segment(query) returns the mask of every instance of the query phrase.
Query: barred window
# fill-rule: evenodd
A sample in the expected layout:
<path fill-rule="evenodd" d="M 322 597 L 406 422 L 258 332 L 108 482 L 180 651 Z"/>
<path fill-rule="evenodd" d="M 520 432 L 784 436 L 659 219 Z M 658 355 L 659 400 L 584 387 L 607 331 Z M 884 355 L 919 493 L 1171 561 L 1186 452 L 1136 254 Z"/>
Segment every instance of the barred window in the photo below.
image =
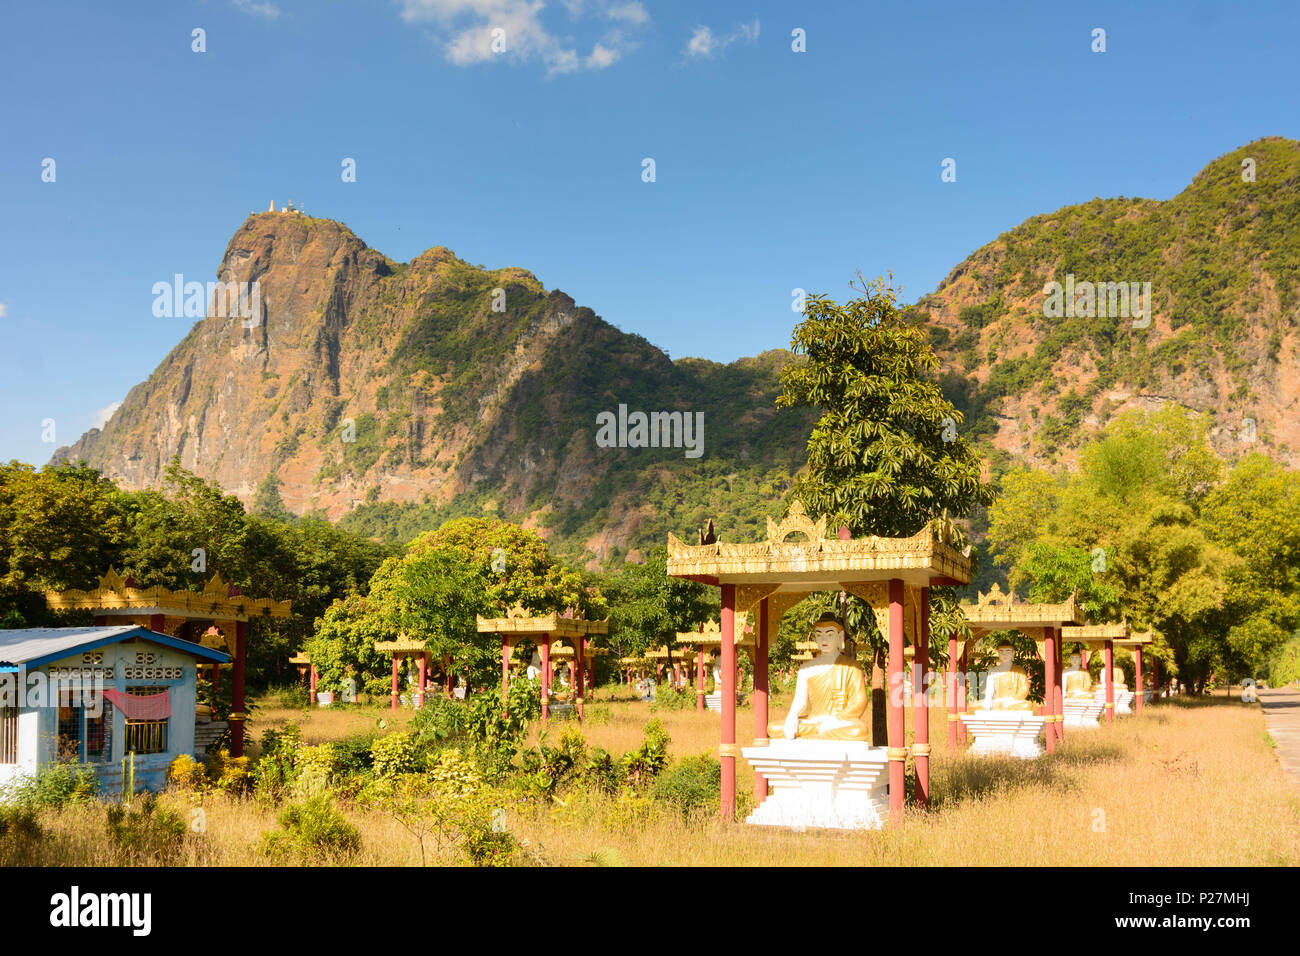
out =
<path fill-rule="evenodd" d="M 17 707 L 6 706 L 0 708 L 0 764 L 16 764 L 18 760 L 18 739 L 19 711 Z"/>
<path fill-rule="evenodd" d="M 87 762 L 102 763 L 111 760 L 112 704 L 103 699 L 101 711 L 96 714 L 82 706 L 84 698 L 70 690 L 61 690 L 58 711 L 58 744 L 57 759 L 66 762 Z"/>
<path fill-rule="evenodd" d="M 165 753 L 168 748 L 167 742 L 169 718 L 155 720 L 126 720 L 125 752 L 146 754 Z M 126 688 L 127 695 L 145 697 L 160 694 L 168 690 L 167 686 L 130 686 Z"/>

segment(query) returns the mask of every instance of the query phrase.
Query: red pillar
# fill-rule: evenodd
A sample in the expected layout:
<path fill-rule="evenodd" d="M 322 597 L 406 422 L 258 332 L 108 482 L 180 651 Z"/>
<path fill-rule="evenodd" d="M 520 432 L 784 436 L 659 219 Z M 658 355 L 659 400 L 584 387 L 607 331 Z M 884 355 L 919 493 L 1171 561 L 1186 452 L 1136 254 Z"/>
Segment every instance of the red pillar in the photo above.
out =
<path fill-rule="evenodd" d="M 1104 646 L 1103 673 L 1105 692 L 1105 715 L 1107 723 L 1113 723 L 1114 715 L 1113 653 L 1113 644 L 1112 640 L 1106 640 Z"/>
<path fill-rule="evenodd" d="M 891 819 L 895 824 L 901 822 L 904 809 L 906 756 L 905 739 L 905 723 L 901 700 L 904 675 L 904 582 L 900 579 L 891 579 L 889 583 L 889 598 L 890 602 L 887 671 L 887 717 L 890 803 Z"/>
<path fill-rule="evenodd" d="M 427 653 L 421 652 L 418 664 L 418 699 L 415 706 L 418 708 L 422 706 L 426 696 L 427 680 Z"/>
<path fill-rule="evenodd" d="M 551 684 L 550 647 L 549 635 L 543 635 L 541 649 L 541 715 L 544 726 L 548 724 L 549 714 L 548 702 Z"/>
<path fill-rule="evenodd" d="M 920 592 L 920 622 L 918 638 L 913 660 L 913 694 L 914 754 L 916 773 L 916 802 L 920 807 L 929 808 L 929 754 L 930 750 L 929 737 L 928 677 L 930 614 L 929 587 L 921 587 Z"/>
<path fill-rule="evenodd" d="M 315 706 L 316 701 L 318 673 L 313 663 L 310 667 L 310 675 L 309 706 Z"/>
<path fill-rule="evenodd" d="M 769 704 L 769 665 L 768 661 L 770 634 L 770 598 L 765 598 L 759 603 L 755 649 L 754 690 L 753 697 L 755 746 L 766 746 L 768 742 Z M 767 797 L 768 785 L 764 775 L 755 773 L 755 797 L 758 804 L 763 803 Z"/>
<path fill-rule="evenodd" d="M 957 746 L 959 725 L 957 702 L 957 639 L 954 635 L 950 635 L 948 645 L 947 678 L 945 684 L 945 702 L 948 724 L 948 737 L 949 745 L 953 747 Z"/>
<path fill-rule="evenodd" d="M 508 699 L 510 649 L 508 637 L 502 634 L 501 641 L 501 695 L 503 703 Z"/>
<path fill-rule="evenodd" d="M 957 714 L 965 713 L 967 705 L 967 677 L 969 653 L 969 644 L 967 644 L 961 655 L 959 665 L 959 681 L 957 687 Z M 958 724 L 959 739 L 963 743 L 967 742 L 969 732 L 967 727 L 959 719 Z"/>
<path fill-rule="evenodd" d="M 155 614 L 150 616 L 149 621 L 149 630 L 153 631 L 157 633 L 162 633 L 165 625 L 165 619 L 163 614 Z"/>
<path fill-rule="evenodd" d="M 1044 714 L 1047 718 L 1045 726 L 1046 749 L 1049 754 L 1054 753 L 1057 740 L 1055 729 L 1055 694 L 1057 661 L 1055 628 L 1049 627 L 1044 630 L 1045 637 L 1044 658 L 1045 671 L 1044 678 Z"/>
<path fill-rule="evenodd" d="M 736 776 L 736 649 L 734 640 L 735 628 L 735 584 L 721 584 L 721 707 L 720 758 L 722 774 L 721 785 L 721 813 L 724 819 L 733 820 L 735 812 Z"/>
<path fill-rule="evenodd" d="M 1063 705 L 1063 672 L 1064 668 L 1063 633 L 1060 628 L 1055 628 L 1056 644 L 1056 658 L 1057 662 L 1056 673 L 1055 702 L 1055 726 L 1058 740 L 1063 741 L 1065 737 L 1064 730 Z"/>
<path fill-rule="evenodd" d="M 697 706 L 697 712 L 703 712 L 705 708 L 705 679 L 703 646 L 697 647 L 696 662 Z"/>
<path fill-rule="evenodd" d="M 1135 645 L 1133 650 L 1136 668 L 1135 680 L 1136 684 L 1135 703 L 1135 713 L 1141 713 L 1143 707 L 1144 685 L 1143 672 L 1142 649 L 1142 645 Z"/>
<path fill-rule="evenodd" d="M 231 742 L 231 757 L 243 757 L 243 750 L 245 729 L 244 725 L 245 719 L 244 711 L 245 699 L 244 695 L 246 646 L 247 640 L 247 622 L 237 621 L 235 625 L 235 658 L 233 663 L 232 686 L 232 706 L 230 718 Z"/>
<path fill-rule="evenodd" d="M 575 707 L 580 726 L 582 722 L 583 713 L 585 685 L 585 665 L 583 641 L 579 640 L 575 644 L 575 662 L 573 684 Z"/>
<path fill-rule="evenodd" d="M 391 675 L 391 708 L 394 712 L 399 709 L 399 678 L 400 658 L 398 653 L 394 651 Z"/>

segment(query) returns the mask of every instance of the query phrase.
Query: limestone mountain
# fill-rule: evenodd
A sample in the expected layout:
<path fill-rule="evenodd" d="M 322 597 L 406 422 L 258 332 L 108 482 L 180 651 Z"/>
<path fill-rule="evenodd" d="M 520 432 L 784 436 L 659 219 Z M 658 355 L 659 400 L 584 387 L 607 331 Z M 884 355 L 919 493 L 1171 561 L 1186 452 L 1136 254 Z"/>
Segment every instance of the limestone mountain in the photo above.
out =
<path fill-rule="evenodd" d="M 1030 219 L 972 253 L 913 308 L 916 320 L 927 322 L 947 373 L 945 388 L 967 415 L 966 427 L 1007 454 L 1040 465 L 1069 464 L 1085 439 L 1122 410 L 1174 402 L 1214 415 L 1218 449 L 1233 456 L 1246 448 L 1263 449 L 1292 466 L 1300 464 L 1300 153 L 1300 141 L 1266 137 L 1209 163 L 1187 188 L 1167 201 L 1127 198 L 1097 199 Z M 1120 290 L 1102 287 L 1102 283 L 1149 284 L 1150 315 L 1125 304 Z M 1043 290 L 1052 281 L 1080 296 L 1064 314 Z M 1082 283 L 1095 287 L 1091 308 Z"/>
<path fill-rule="evenodd" d="M 402 265 L 371 249 L 340 223 L 289 212 L 251 215 L 231 239 L 216 275 L 223 282 L 258 282 L 261 310 L 249 320 L 208 312 L 105 424 L 56 454 L 56 460 L 85 459 L 127 488 L 157 487 L 171 458 L 255 505 L 281 502 L 295 513 L 317 510 L 367 534 L 402 540 L 460 513 L 494 513 L 540 528 L 561 554 L 592 563 L 625 556 L 724 516 L 728 537 L 757 537 L 803 461 L 812 414 L 775 409 L 780 369 L 792 356 L 781 348 L 727 365 L 691 358 L 672 360 L 640 336 L 624 333 L 522 269 L 484 270 L 439 246 Z M 1260 447 L 1294 467 L 1300 450 L 1300 142 L 1268 137 L 1215 160 L 1171 200 L 1097 199 L 1030 219 L 972 253 L 908 313 L 927 326 L 944 366 L 944 386 L 997 470 L 1014 461 L 1068 468 L 1089 435 L 1125 409 L 1177 402 L 1214 415 L 1219 448 L 1231 455 Z M 705 454 L 692 460 L 683 448 L 602 447 L 597 441 L 597 415 L 624 411 L 704 413 Z"/>
<path fill-rule="evenodd" d="M 499 512 L 556 536 L 560 552 L 602 560 L 638 541 L 665 540 L 668 528 L 681 532 L 724 508 L 719 487 L 749 498 L 752 523 L 781 495 L 808 434 L 809 415 L 775 409 L 780 367 L 790 356 L 779 350 L 726 366 L 698 359 L 671 360 L 642 337 L 623 333 L 521 268 L 490 270 L 468 264 L 439 246 L 402 265 L 371 249 L 341 223 L 287 212 L 252 215 L 232 237 L 218 270 L 218 281 L 257 284 L 259 314 L 224 317 L 212 306 L 145 382 L 132 389 L 109 422 L 56 453 L 55 460 L 85 460 L 128 489 L 157 487 L 172 457 L 250 503 L 270 497 L 297 514 L 317 509 L 335 520 L 366 504 L 348 523 L 382 534 L 414 534 L 438 519 L 461 513 Z M 622 404 L 625 418 L 657 412 L 703 415 L 703 457 L 684 447 L 599 447 L 595 440 L 599 413 L 618 414 Z"/>

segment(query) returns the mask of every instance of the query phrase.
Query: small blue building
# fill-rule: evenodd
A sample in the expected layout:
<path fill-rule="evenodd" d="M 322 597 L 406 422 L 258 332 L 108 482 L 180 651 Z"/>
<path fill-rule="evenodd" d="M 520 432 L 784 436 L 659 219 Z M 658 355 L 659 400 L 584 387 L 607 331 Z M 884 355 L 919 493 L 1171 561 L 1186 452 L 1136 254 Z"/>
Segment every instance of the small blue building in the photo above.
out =
<path fill-rule="evenodd" d="M 0 630 L 0 789 L 54 761 L 81 762 L 93 768 L 104 792 L 121 793 L 124 756 L 134 753 L 135 789 L 160 790 L 165 784 L 167 767 L 178 754 L 195 754 L 196 675 L 199 664 L 227 663 L 231 657 L 223 652 L 135 625 Z"/>

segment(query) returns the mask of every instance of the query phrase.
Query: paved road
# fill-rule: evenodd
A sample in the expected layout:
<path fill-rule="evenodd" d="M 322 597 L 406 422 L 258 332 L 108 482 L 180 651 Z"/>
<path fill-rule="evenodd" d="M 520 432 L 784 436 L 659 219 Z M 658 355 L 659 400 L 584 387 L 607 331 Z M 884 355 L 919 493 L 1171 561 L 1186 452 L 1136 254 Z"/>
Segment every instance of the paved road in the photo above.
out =
<path fill-rule="evenodd" d="M 1265 715 L 1268 733 L 1277 744 L 1276 753 L 1283 770 L 1296 786 L 1300 788 L 1300 690 L 1286 689 L 1259 690 L 1259 699 Z"/>

